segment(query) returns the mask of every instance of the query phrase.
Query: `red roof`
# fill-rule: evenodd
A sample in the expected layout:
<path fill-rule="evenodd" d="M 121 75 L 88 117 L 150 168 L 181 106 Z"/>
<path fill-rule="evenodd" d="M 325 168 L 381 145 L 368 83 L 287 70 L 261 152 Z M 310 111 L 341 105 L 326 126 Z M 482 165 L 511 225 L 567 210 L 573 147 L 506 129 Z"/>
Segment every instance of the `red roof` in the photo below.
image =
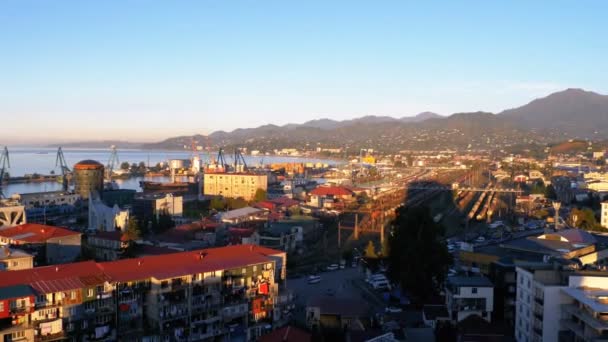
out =
<path fill-rule="evenodd" d="M 80 233 L 63 228 L 38 224 L 23 224 L 21 225 L 0 230 L 0 236 L 24 243 L 43 243 L 52 238 L 68 236 L 80 235 Z"/>
<path fill-rule="evenodd" d="M 318 196 L 352 196 L 353 192 L 348 189 L 344 187 L 336 186 L 322 186 L 314 189 L 310 192 L 310 194 Z"/>
<path fill-rule="evenodd" d="M 40 293 L 50 293 L 78 289 L 102 284 L 106 281 L 114 281 L 121 282 L 141 280 L 153 277 L 161 279 L 240 267 L 247 265 L 262 263 L 271 261 L 270 256 L 280 255 L 284 252 L 258 246 L 248 245 L 238 245 L 193 251 L 143 257 L 109 262 L 97 263 L 89 261 L 52 266 L 38 267 L 24 270 L 10 271 L 10 276 L 0 277 L 0 287 L 19 285 L 29 285 Z"/>
<path fill-rule="evenodd" d="M 268 255 L 276 255 L 283 252 L 263 247 L 250 245 L 236 245 L 223 247 L 161 255 L 99 263 L 102 270 L 114 281 L 120 282 L 138 280 L 154 277 L 158 279 L 165 279 L 178 276 L 222 270 L 271 261 Z"/>
<path fill-rule="evenodd" d="M 263 209 L 272 210 L 274 209 L 275 205 L 276 204 L 268 200 L 263 200 L 265 201 L 261 201 L 254 204 L 255 207 Z"/>
<path fill-rule="evenodd" d="M 287 326 L 282 328 L 281 328 L 262 336 L 257 340 L 260 342 L 308 342 L 312 341 L 312 335 L 308 332 L 298 328 L 291 326 Z"/>
<path fill-rule="evenodd" d="M 289 207 L 299 205 L 300 203 L 299 201 L 286 197 L 280 197 L 276 198 L 269 201 L 280 206 Z"/>
<path fill-rule="evenodd" d="M 10 272 L 10 277 L 0 277 L 0 287 L 12 286 L 22 284 L 29 285 L 40 293 L 50 293 L 78 289 L 101 284 L 108 279 L 103 273 L 100 267 L 94 261 L 86 261 L 84 262 L 72 263 L 53 266 L 38 267 L 30 269 L 20 270 Z"/>

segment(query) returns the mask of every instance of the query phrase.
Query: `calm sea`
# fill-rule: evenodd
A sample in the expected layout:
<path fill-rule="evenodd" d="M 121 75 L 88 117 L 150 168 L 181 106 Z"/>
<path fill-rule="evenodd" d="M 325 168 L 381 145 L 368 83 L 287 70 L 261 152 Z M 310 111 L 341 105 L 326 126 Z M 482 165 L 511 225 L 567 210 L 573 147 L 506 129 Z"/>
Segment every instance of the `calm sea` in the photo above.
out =
<path fill-rule="evenodd" d="M 51 148 L 13 148 L 9 149 L 10 159 L 10 169 L 7 170 L 11 176 L 21 176 L 34 173 L 49 174 L 53 171 L 59 175 L 60 170 L 56 165 L 56 159 L 57 149 Z M 171 159 L 191 159 L 191 153 L 187 151 L 126 150 L 118 150 L 119 164 L 123 162 L 136 163 L 143 162 L 152 166 L 160 162 L 165 162 Z M 79 161 L 86 159 L 93 159 L 107 165 L 111 153 L 109 149 L 76 149 L 64 148 L 63 152 L 67 163 L 70 168 Z M 60 190 L 61 184 L 54 182 L 39 183 L 4 184 L 4 194 L 8 196 L 15 193 L 25 193 Z M 254 165 L 283 162 L 318 162 L 334 164 L 338 162 L 320 159 L 272 156 L 244 156 L 248 165 Z M 116 180 L 121 188 L 140 190 L 139 183 L 143 178 L 132 178 L 124 180 Z M 167 177 L 152 177 L 145 180 L 162 181 L 168 181 Z M 200 156 L 204 163 L 209 161 L 206 153 L 201 153 Z M 227 162 L 231 162 L 231 157 L 227 156 Z"/>

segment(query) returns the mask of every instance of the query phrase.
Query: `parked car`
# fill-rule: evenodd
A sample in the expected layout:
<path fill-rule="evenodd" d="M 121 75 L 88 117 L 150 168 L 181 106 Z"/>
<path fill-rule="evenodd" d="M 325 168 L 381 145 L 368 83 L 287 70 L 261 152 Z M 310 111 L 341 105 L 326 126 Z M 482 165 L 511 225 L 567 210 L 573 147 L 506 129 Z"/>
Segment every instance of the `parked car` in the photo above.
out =
<path fill-rule="evenodd" d="M 337 264 L 332 264 L 326 267 L 327 272 L 328 271 L 334 271 L 339 269 L 339 265 Z"/>
<path fill-rule="evenodd" d="M 320 282 L 321 281 L 321 277 L 317 275 L 310 275 L 308 278 L 308 284 L 316 284 Z"/>

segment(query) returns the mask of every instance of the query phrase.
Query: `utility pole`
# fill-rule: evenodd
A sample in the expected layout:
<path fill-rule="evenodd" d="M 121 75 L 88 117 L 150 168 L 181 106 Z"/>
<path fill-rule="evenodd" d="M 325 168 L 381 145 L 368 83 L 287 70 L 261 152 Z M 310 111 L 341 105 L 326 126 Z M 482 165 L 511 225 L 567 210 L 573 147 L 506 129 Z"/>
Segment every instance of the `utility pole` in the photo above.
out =
<path fill-rule="evenodd" d="M 558 228 L 559 211 L 561 207 L 561 202 L 555 201 L 551 203 L 553 204 L 552 205 L 555 210 L 555 217 L 554 228 L 557 232 Z"/>

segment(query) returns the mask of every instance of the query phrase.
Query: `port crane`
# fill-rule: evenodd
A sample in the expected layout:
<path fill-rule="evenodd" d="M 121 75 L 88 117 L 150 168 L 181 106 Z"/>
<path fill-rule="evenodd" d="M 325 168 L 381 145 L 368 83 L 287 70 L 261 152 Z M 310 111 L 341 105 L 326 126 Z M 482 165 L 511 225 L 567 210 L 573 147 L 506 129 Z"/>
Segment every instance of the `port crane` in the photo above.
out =
<path fill-rule="evenodd" d="M 247 165 L 243 155 L 242 154 L 240 150 L 241 149 L 235 148 L 234 153 L 234 171 L 237 172 L 246 172 L 247 170 Z"/>
<path fill-rule="evenodd" d="M 10 164 L 9 153 L 8 148 L 5 146 L 0 157 L 0 198 L 4 198 L 4 195 L 2 189 L 2 184 L 4 180 L 4 178 L 6 174 L 6 170 L 10 168 Z"/>
<path fill-rule="evenodd" d="M 119 162 L 116 146 L 112 144 L 111 149 L 111 153 L 106 167 L 107 177 L 107 182 L 111 182 L 112 175 L 114 168 L 118 166 Z"/>
<path fill-rule="evenodd" d="M 63 147 L 59 147 L 57 152 L 56 159 L 56 167 L 59 167 L 61 171 L 61 175 L 62 185 L 63 191 L 67 191 L 69 188 L 69 182 L 68 177 L 71 172 L 70 168 L 68 166 L 63 153 L 62 148 Z"/>

